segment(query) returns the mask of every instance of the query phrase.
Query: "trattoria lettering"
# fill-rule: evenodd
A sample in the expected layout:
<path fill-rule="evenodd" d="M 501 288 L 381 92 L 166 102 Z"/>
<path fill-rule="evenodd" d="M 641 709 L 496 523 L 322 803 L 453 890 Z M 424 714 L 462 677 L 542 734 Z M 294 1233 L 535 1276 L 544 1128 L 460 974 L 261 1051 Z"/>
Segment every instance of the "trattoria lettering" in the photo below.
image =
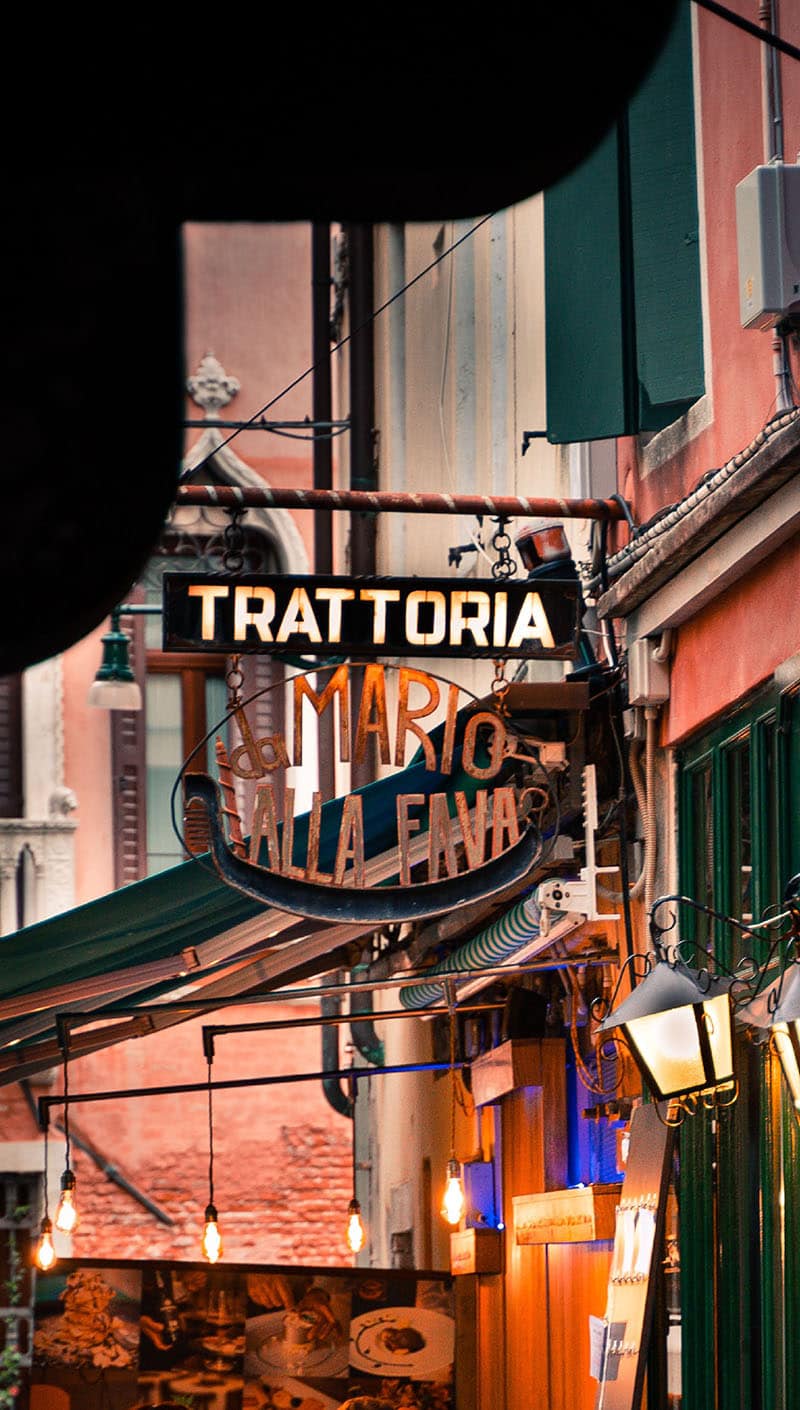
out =
<path fill-rule="evenodd" d="M 282 576 L 223 579 L 207 575 L 167 574 L 164 579 L 164 650 L 301 651 L 308 655 L 343 654 L 361 659 L 392 654 L 404 656 L 574 657 L 578 624 L 577 591 L 575 584 L 488 582 L 468 586 L 450 580 L 298 578 Z"/>

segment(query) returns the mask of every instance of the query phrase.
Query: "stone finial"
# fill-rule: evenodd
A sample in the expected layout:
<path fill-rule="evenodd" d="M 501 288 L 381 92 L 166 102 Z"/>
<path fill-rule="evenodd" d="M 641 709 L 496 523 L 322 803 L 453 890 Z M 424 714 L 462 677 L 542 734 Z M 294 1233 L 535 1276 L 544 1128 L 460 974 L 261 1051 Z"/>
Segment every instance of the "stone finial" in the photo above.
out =
<path fill-rule="evenodd" d="M 227 405 L 239 392 L 240 386 L 238 379 L 228 376 L 220 363 L 210 351 L 201 360 L 195 374 L 187 379 L 186 387 L 189 394 L 195 403 L 204 408 L 206 419 L 212 420 L 217 418 L 221 409 Z"/>
<path fill-rule="evenodd" d="M 65 786 L 57 786 L 51 793 L 49 799 L 49 814 L 51 818 L 65 817 L 78 806 L 77 797 L 73 790 Z"/>

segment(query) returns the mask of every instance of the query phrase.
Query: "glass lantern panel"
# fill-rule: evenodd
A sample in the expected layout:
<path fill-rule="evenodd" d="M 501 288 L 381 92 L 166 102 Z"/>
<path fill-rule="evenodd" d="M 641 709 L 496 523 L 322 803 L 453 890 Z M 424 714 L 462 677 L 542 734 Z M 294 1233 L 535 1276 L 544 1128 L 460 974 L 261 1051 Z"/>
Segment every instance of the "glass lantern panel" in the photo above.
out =
<path fill-rule="evenodd" d="M 800 1035 L 798 1022 L 794 1021 L 791 1025 L 784 1023 L 773 1024 L 772 1031 L 775 1045 L 795 1109 L 800 1110 L 800 1067 L 798 1063 L 798 1053 L 800 1053 Z M 793 1043 L 790 1027 L 795 1030 Z"/>
<path fill-rule="evenodd" d="M 640 1017 L 626 1025 L 630 1040 L 652 1076 L 661 1097 L 702 1089 L 708 1085 L 703 1063 L 695 1014 L 693 1006 L 686 1006 Z"/>
<path fill-rule="evenodd" d="M 728 993 L 723 993 L 703 1003 L 703 1010 L 717 1084 L 733 1079 L 733 1059 L 731 1035 L 731 1017 Z"/>

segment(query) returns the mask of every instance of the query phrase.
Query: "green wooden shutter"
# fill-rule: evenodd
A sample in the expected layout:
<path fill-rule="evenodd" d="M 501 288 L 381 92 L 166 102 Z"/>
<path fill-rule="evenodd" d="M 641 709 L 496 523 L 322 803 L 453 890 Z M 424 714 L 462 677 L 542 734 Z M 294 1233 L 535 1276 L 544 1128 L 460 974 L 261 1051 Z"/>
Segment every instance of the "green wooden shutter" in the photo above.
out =
<path fill-rule="evenodd" d="M 690 5 L 679 6 L 669 37 L 650 75 L 628 104 L 628 142 L 632 261 L 634 289 L 639 430 L 656 431 L 671 423 L 703 394 L 704 388 L 692 68 Z"/>
<path fill-rule="evenodd" d="M 553 444 L 611 437 L 660 429 L 680 416 L 704 391 L 690 17 L 688 6 L 680 6 L 665 46 L 655 65 L 603 142 L 582 165 L 544 192 L 547 434 Z"/>
<path fill-rule="evenodd" d="M 620 137 L 616 124 L 588 160 L 544 194 L 547 435 L 551 443 L 608 438 L 633 431 L 633 406 L 626 332 L 623 227 L 620 220 Z"/>

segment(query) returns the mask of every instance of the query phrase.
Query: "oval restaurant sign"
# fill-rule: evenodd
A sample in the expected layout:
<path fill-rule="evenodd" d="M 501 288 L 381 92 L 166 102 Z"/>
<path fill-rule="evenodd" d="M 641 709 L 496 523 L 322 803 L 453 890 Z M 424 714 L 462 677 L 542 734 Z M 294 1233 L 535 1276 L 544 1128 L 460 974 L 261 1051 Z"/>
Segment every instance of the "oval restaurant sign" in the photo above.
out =
<path fill-rule="evenodd" d="M 252 817 L 241 822 L 250 842 L 233 846 L 223 823 L 232 806 L 209 776 L 190 772 L 191 758 L 182 771 L 186 813 L 201 807 L 208 817 L 210 854 L 218 873 L 230 885 L 267 905 L 319 920 L 382 922 L 421 919 L 494 894 L 526 876 L 541 850 L 541 836 L 531 821 L 519 822 L 524 793 L 546 799 L 547 784 L 529 777 L 538 762 L 528 755 L 500 710 L 482 708 L 473 698 L 459 709 L 462 688 L 420 669 L 369 661 L 359 666 L 322 664 L 292 678 L 293 704 L 288 733 L 259 737 L 245 710 L 257 697 L 233 709 L 240 741 L 225 759 L 234 775 L 256 782 Z M 336 580 L 336 590 L 351 595 L 336 599 L 330 579 L 302 579 L 305 596 L 298 596 L 298 579 L 237 580 L 177 574 L 165 576 L 165 650 L 272 650 L 358 654 L 416 650 L 415 635 L 452 640 L 468 630 L 471 646 L 463 655 L 485 654 L 483 637 L 492 639 L 491 657 L 503 654 L 498 640 L 527 642 L 527 653 L 514 645 L 513 655 L 565 650 L 568 630 L 558 622 L 559 645 L 539 594 L 516 584 L 465 590 L 448 584 L 420 589 L 418 580 L 381 580 L 380 588 L 360 580 Z M 279 769 L 303 764 L 304 729 L 328 713 L 332 716 L 339 760 L 361 763 L 374 736 L 380 761 L 403 772 L 324 804 L 315 792 L 310 814 L 294 818 L 294 789 L 286 788 L 282 799 L 275 781 Z M 368 635 L 350 648 L 355 620 Z M 428 733 L 421 722 L 434 717 L 440 722 Z M 348 604 L 357 615 L 348 621 Z"/>

